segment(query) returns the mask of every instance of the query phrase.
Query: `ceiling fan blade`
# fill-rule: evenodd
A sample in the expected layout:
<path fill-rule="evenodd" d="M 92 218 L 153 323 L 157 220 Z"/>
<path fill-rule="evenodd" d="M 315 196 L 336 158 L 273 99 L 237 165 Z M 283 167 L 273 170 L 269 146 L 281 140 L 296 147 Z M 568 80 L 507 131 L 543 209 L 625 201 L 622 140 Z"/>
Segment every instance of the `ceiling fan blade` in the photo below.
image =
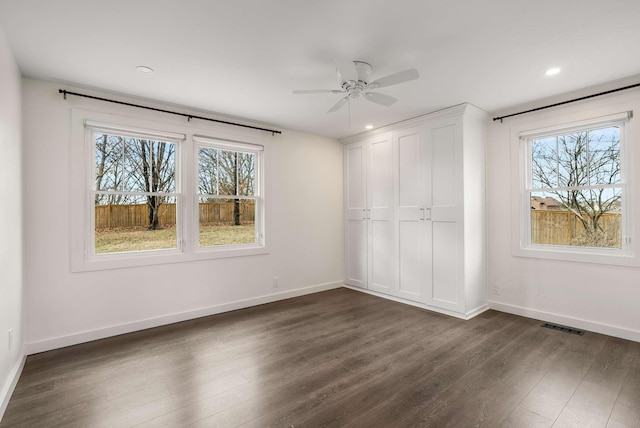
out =
<path fill-rule="evenodd" d="M 395 98 L 384 94 L 372 92 L 369 92 L 364 95 L 366 99 L 375 103 L 385 106 L 390 106 L 399 100 Z"/>
<path fill-rule="evenodd" d="M 338 110 L 342 107 L 342 106 L 348 102 L 349 98 L 349 96 L 346 96 L 341 99 L 326 112 L 329 113 L 334 112 Z"/>
<path fill-rule="evenodd" d="M 311 94 L 330 93 L 335 94 L 340 93 L 344 93 L 347 91 L 339 90 L 295 90 L 291 92 L 294 94 Z"/>
<path fill-rule="evenodd" d="M 357 72 L 356 67 L 353 61 L 349 60 L 335 60 L 334 62 L 338 73 L 341 79 L 341 83 L 346 82 L 351 80 L 354 81 L 358 81 L 358 76 Z"/>
<path fill-rule="evenodd" d="M 398 84 L 417 79 L 419 78 L 419 72 L 415 69 L 411 69 L 392 74 L 381 78 L 369 84 L 368 87 L 372 89 L 386 87 Z"/>

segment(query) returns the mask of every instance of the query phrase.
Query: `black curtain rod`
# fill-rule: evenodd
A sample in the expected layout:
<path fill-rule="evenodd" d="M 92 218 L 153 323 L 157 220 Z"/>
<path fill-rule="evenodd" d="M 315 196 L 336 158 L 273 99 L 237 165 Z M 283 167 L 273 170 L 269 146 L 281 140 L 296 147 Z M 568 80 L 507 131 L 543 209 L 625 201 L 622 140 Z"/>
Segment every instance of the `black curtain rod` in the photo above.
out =
<path fill-rule="evenodd" d="M 619 88 L 598 93 L 565 101 L 536 108 L 520 112 L 498 117 L 494 117 L 493 121 L 501 120 L 501 123 L 503 119 L 511 117 L 545 109 L 562 105 L 579 101 L 616 92 L 638 87 L 640 86 L 640 83 L 635 84 Z"/>
<path fill-rule="evenodd" d="M 141 105 L 104 98 L 77 93 L 61 89 L 59 89 L 59 93 L 63 94 L 65 101 L 68 95 L 72 95 L 97 100 L 123 105 L 161 112 L 186 117 L 189 121 L 192 119 L 197 119 L 214 122 L 235 126 L 270 132 L 274 135 L 277 134 L 281 134 L 281 131 L 258 127 L 215 119 L 204 117 L 183 113 L 167 110 Z"/>

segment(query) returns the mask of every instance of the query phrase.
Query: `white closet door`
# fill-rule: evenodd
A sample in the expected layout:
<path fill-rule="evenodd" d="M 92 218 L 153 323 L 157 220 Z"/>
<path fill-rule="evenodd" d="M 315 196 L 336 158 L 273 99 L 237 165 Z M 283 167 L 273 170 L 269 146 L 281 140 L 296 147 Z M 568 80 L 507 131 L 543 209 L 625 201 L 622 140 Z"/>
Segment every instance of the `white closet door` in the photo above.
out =
<path fill-rule="evenodd" d="M 395 263 L 397 274 L 397 296 L 426 304 L 429 286 L 431 251 L 431 241 L 430 230 L 428 226 L 430 214 L 430 177 L 428 173 L 429 164 L 429 148 L 426 140 L 424 126 L 400 131 L 395 134 L 395 152 L 394 156 L 396 168 L 394 180 L 397 191 L 395 202 L 395 210 L 396 254 Z"/>
<path fill-rule="evenodd" d="M 462 144 L 461 125 L 459 118 L 430 124 L 429 137 L 432 149 L 432 209 L 433 265 L 431 294 L 430 298 L 432 306 L 459 312 L 464 312 L 463 265 L 463 252 L 464 240 L 462 226 L 462 155 L 461 148 Z"/>
<path fill-rule="evenodd" d="M 362 143 L 354 143 L 344 147 L 345 189 L 344 201 L 345 209 L 345 254 L 346 258 L 345 265 L 346 274 L 345 283 L 351 285 L 366 288 L 367 284 L 367 218 L 366 169 L 366 146 Z"/>
<path fill-rule="evenodd" d="M 368 166 L 368 227 L 369 247 L 368 251 L 369 269 L 369 289 L 389 294 L 393 294 L 394 282 L 393 259 L 393 176 L 392 172 L 393 162 L 392 140 L 390 133 L 372 137 L 368 142 L 369 161 Z"/>

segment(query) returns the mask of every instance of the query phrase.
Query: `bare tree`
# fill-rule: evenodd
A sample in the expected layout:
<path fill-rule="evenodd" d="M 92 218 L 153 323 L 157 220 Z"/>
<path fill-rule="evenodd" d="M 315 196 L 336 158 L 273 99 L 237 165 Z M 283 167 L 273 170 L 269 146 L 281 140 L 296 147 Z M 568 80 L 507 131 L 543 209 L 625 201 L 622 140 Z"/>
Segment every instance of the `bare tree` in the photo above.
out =
<path fill-rule="evenodd" d="M 147 193 L 146 200 L 148 215 L 148 228 L 152 230 L 160 229 L 159 218 L 159 210 L 162 204 L 166 202 L 167 197 L 156 193 L 172 193 L 175 188 L 175 145 L 171 143 L 144 139 L 125 138 L 125 168 L 129 166 L 127 173 L 127 180 L 134 190 Z"/>
<path fill-rule="evenodd" d="M 233 218 L 233 225 L 241 225 L 241 212 L 246 200 L 238 198 L 233 196 L 253 196 L 255 179 L 255 154 L 211 148 L 201 148 L 199 154 L 199 189 L 201 194 L 228 196 L 233 200 L 234 207 Z"/>
<path fill-rule="evenodd" d="M 122 160 L 123 152 L 123 137 L 105 134 L 96 134 L 95 145 L 95 154 L 96 158 L 95 171 L 95 191 L 122 190 L 123 174 L 123 164 Z M 129 199 L 127 195 L 115 194 L 95 193 L 95 205 L 112 205 L 126 203 Z"/>
<path fill-rule="evenodd" d="M 598 130 L 575 132 L 551 138 L 535 140 L 532 145 L 532 176 L 534 188 L 553 195 L 565 209 L 571 212 L 584 228 L 585 236 L 577 245 L 598 246 L 619 246 L 619 237 L 611 237 L 603 227 L 601 219 L 604 213 L 620 211 L 621 192 L 618 184 L 620 180 L 620 138 L 617 126 Z"/>

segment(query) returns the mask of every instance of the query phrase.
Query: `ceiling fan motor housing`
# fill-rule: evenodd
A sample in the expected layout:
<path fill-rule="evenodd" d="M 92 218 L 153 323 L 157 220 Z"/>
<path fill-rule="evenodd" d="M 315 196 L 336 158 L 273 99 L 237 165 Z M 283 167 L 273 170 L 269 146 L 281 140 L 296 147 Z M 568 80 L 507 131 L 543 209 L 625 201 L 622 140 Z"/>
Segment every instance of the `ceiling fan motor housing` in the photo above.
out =
<path fill-rule="evenodd" d="M 365 62 L 359 61 L 353 61 L 356 71 L 358 80 L 344 80 L 339 70 L 337 70 L 338 77 L 340 81 L 342 89 L 347 92 L 349 97 L 356 98 L 364 95 L 364 91 L 367 87 L 371 75 L 372 69 L 371 65 Z"/>

